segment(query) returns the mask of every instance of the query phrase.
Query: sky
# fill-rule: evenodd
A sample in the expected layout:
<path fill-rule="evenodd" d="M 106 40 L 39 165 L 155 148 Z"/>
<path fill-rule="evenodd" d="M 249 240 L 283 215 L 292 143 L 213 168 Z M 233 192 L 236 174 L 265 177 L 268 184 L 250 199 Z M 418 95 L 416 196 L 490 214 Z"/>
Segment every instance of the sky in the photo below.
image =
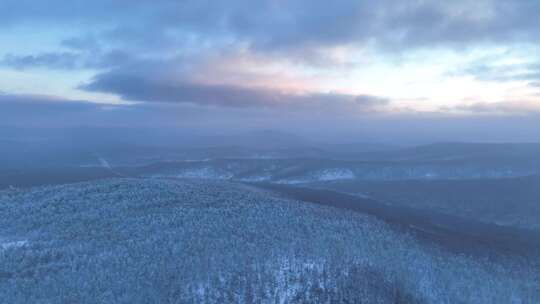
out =
<path fill-rule="evenodd" d="M 170 128 L 219 132 L 258 129 L 280 129 L 315 137 L 358 137 L 353 140 L 389 141 L 401 139 L 491 141 L 540 141 L 540 28 L 537 20 L 540 15 L 540 2 L 535 0 L 509 1 L 483 0 L 457 1 L 271 0 L 187 1 L 99 0 L 0 0 L 0 126 L 35 128 L 97 127 Z"/>

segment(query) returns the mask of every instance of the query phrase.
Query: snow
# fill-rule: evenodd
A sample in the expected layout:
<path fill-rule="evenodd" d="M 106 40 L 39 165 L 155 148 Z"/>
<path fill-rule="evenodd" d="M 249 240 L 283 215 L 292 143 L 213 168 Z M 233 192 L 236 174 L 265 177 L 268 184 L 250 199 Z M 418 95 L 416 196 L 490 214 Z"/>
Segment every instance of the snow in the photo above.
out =
<path fill-rule="evenodd" d="M 356 177 L 354 173 L 350 169 L 336 168 L 332 168 L 330 169 L 320 170 L 306 176 L 302 177 L 283 179 L 276 181 L 276 183 L 281 184 L 292 184 L 290 185 L 306 183 L 317 181 L 329 181 L 342 180 L 355 179 Z"/>
<path fill-rule="evenodd" d="M 102 157 L 99 157 L 98 159 L 100 164 L 103 168 L 110 169 L 111 169 L 111 167 L 108 161 Z"/>
<path fill-rule="evenodd" d="M 185 159 L 181 161 L 189 163 L 192 162 L 209 162 L 213 160 L 212 158 L 205 158 L 203 159 Z"/>
<path fill-rule="evenodd" d="M 17 248 L 22 247 L 28 244 L 28 242 L 26 241 L 13 241 L 9 242 L 0 242 L 0 250 L 6 250 L 12 248 Z"/>
<path fill-rule="evenodd" d="M 191 178 L 212 179 L 229 179 L 233 177 L 232 173 L 226 172 L 220 172 L 210 167 L 204 167 L 202 168 L 197 168 L 189 170 L 184 171 L 178 174 L 177 177 L 184 178 Z"/>
<path fill-rule="evenodd" d="M 277 184 L 288 184 L 292 185 L 305 183 L 309 182 L 309 180 L 303 179 L 284 179 L 276 181 Z"/>
<path fill-rule="evenodd" d="M 320 181 L 345 180 L 348 179 L 353 179 L 355 178 L 355 174 L 350 170 L 348 169 L 334 168 L 332 169 L 327 169 L 322 171 L 318 173 L 317 178 Z"/>
<path fill-rule="evenodd" d="M 244 177 L 237 180 L 248 182 L 260 182 L 267 181 L 271 180 L 271 176 L 267 175 L 256 175 L 254 176 Z"/>
<path fill-rule="evenodd" d="M 423 176 L 426 178 L 431 179 L 437 177 L 437 175 L 433 173 L 427 173 Z"/>

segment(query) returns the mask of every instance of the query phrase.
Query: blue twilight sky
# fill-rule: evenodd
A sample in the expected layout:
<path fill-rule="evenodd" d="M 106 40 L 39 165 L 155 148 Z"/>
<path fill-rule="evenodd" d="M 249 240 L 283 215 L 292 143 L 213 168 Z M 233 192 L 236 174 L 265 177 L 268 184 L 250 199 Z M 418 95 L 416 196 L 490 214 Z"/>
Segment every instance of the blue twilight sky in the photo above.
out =
<path fill-rule="evenodd" d="M 249 128 L 278 128 L 316 134 L 322 132 L 348 134 L 360 129 L 366 134 L 401 136 L 405 129 L 410 129 L 409 136 L 422 136 L 431 131 L 433 139 L 508 140 L 540 141 L 540 0 L 506 1 L 484 0 L 471 1 L 383 0 L 378 1 L 348 0 L 324 1 L 305 0 L 155 1 L 131 0 L 0 0 L 0 125 L 34 127 L 98 126 L 174 127 L 239 130 Z M 487 136 L 486 132 L 499 134 Z"/>

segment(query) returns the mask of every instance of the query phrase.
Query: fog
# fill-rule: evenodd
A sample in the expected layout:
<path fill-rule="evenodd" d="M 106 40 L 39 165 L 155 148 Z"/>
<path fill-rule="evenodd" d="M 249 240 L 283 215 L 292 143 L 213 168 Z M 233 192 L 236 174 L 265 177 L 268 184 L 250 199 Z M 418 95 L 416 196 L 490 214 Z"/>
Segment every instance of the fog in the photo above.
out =
<path fill-rule="evenodd" d="M 289 144 L 296 145 L 309 144 L 315 146 L 327 144 L 372 143 L 407 146 L 439 142 L 540 142 L 540 116 L 534 113 L 506 115 L 484 114 L 451 114 L 439 112 L 416 112 L 390 113 L 371 111 L 359 113 L 348 113 L 343 109 L 333 113 L 311 108 L 294 109 L 283 107 L 244 109 L 210 106 L 159 104 L 111 105 L 69 100 L 57 100 L 40 96 L 21 96 L 1 95 L 3 105 L 0 114 L 0 140 L 14 142 L 55 144 L 59 150 L 66 147 L 100 150 L 109 146 L 130 145 L 172 147 L 235 145 L 251 147 Z M 253 136 L 252 134 L 267 130 L 275 131 L 291 137 L 297 136 L 302 140 L 285 143 L 279 138 Z"/>

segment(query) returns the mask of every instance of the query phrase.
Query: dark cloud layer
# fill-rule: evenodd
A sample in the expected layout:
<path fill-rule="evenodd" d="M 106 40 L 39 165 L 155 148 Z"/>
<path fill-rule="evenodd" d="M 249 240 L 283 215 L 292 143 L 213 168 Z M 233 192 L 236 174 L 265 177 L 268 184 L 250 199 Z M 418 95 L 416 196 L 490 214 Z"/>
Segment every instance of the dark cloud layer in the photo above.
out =
<path fill-rule="evenodd" d="M 74 100 L 69 100 L 54 96 L 34 95 L 6 94 L 0 92 L 0 104 L 2 108 L 2 114 L 6 117 L 12 115 L 19 116 L 23 116 L 28 113 L 29 110 L 38 114 L 42 114 L 43 116 L 50 115 L 57 113 L 61 115 L 74 112 L 89 111 L 94 111 L 104 106 L 102 105 L 86 101 Z"/>
<path fill-rule="evenodd" d="M 98 104 L 91 102 L 79 100 L 69 100 L 59 97 L 53 96 L 31 95 L 4 94 L 0 93 L 0 124 L 5 125 L 54 127 L 67 126 L 79 123 L 84 125 L 85 123 L 96 124 L 102 122 L 101 117 L 110 110 L 114 109 L 114 106 Z"/>
<path fill-rule="evenodd" d="M 0 24 L 6 26 L 23 24 L 57 26 L 69 26 L 89 32 L 99 32 L 99 39 L 108 39 L 108 43 L 135 45 L 146 48 L 172 46 L 176 47 L 196 44 L 200 46 L 207 43 L 226 45 L 239 43 L 261 52 L 296 49 L 307 49 L 340 45 L 373 43 L 383 49 L 398 49 L 437 46 L 469 46 L 484 43 L 535 42 L 540 38 L 540 31 L 537 25 L 537 17 L 540 13 L 540 2 L 534 0 L 514 1 L 410 1 L 388 0 L 377 1 L 357 0 L 317 1 L 306 0 L 284 1 L 258 1 L 238 0 L 218 2 L 205 0 L 176 1 L 171 0 L 151 1 L 102 1 L 62 1 L 58 0 L 42 1 L 3 0 L 0 6 Z"/>
<path fill-rule="evenodd" d="M 240 87 L 242 86 L 201 84 L 171 80 L 164 77 L 151 77 L 129 73 L 115 71 L 97 75 L 91 82 L 82 86 L 81 88 L 90 91 L 110 93 L 121 96 L 124 100 L 157 102 L 190 103 L 202 105 L 207 105 L 233 107 L 272 107 L 308 109 L 315 111 L 326 108 L 343 110 L 366 109 L 389 104 L 390 100 L 386 98 L 367 95 L 351 95 L 332 93 L 321 93 L 301 94 L 289 93 L 273 89 Z"/>

